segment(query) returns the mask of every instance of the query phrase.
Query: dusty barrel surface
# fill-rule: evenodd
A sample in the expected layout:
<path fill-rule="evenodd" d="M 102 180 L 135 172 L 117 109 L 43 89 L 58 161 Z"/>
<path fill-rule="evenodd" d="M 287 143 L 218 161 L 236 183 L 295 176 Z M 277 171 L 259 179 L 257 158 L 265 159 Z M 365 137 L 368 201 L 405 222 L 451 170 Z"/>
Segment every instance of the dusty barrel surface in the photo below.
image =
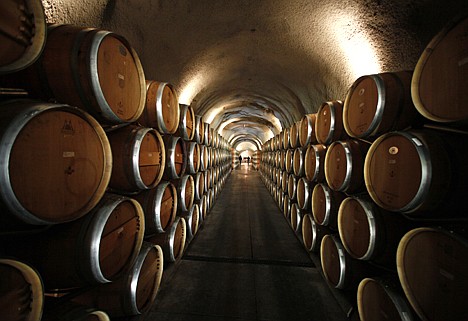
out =
<path fill-rule="evenodd" d="M 359 138 L 375 137 L 390 131 L 401 130 L 415 124 L 419 119 L 417 111 L 413 104 L 410 91 L 410 87 L 412 72 L 408 71 L 376 74 L 363 76 L 357 79 L 351 87 L 345 100 L 343 110 L 343 122 L 345 129 L 349 136 Z"/>
<path fill-rule="evenodd" d="M 160 82 L 152 80 L 146 80 L 146 100 L 144 109 L 138 120 L 142 125 L 157 129 L 162 134 L 173 134 L 177 132 L 179 125 L 180 111 L 177 96 L 171 84 L 164 82 Z"/>
<path fill-rule="evenodd" d="M 397 257 L 398 276 L 407 298 L 418 315 L 424 320 L 443 320 L 448 321 L 465 319 L 468 315 L 466 307 L 466 290 L 468 286 L 468 273 L 466 269 L 468 265 L 468 241 L 454 233 L 439 229 L 421 227 L 408 232 L 402 239 L 398 248 Z"/>
<path fill-rule="evenodd" d="M 166 157 L 164 143 L 160 134 L 155 130 L 151 128 L 147 128 L 133 125 L 129 125 L 106 134 L 110 142 L 113 158 L 113 164 L 112 173 L 109 185 L 113 189 L 124 192 L 133 192 L 153 188 L 161 181 L 164 171 Z"/>
<path fill-rule="evenodd" d="M 112 155 L 109 143 L 104 131 L 95 119 L 80 109 L 66 105 L 52 104 L 26 100 L 7 101 L 0 105 L 0 162 L 1 202 L 14 217 L 29 224 L 54 224 L 75 220 L 85 215 L 97 204 L 104 194 L 110 180 L 112 165 Z"/>
<path fill-rule="evenodd" d="M 364 171 L 366 186 L 370 196 L 381 207 L 391 211 L 399 211 L 415 215 L 464 216 L 466 212 L 460 202 L 467 188 L 466 177 L 468 170 L 466 163 L 465 135 L 460 136 L 431 130 L 414 130 L 410 131 L 388 133 L 378 138 L 372 145 L 366 157 Z"/>
<path fill-rule="evenodd" d="M 316 138 L 319 143 L 324 144 L 330 144 L 335 141 L 346 138 L 347 136 L 346 132 L 343 125 L 343 101 L 336 100 L 323 103 L 317 112 L 315 128 Z"/>
<path fill-rule="evenodd" d="M 148 242 L 154 244 L 161 246 L 164 253 L 164 258 L 165 262 L 174 262 L 178 260 L 182 257 L 185 247 L 187 233 L 186 232 L 186 222 L 184 218 L 180 217 L 176 217 L 176 218 L 171 226 L 166 232 L 154 235 L 147 239 Z"/>
<path fill-rule="evenodd" d="M 0 280 L 2 285 L 0 292 L 0 309 L 2 312 L 2 319 L 8 321 L 31 321 L 40 320 L 43 313 L 44 299 L 44 289 L 41 277 L 35 269 L 29 265 L 15 259 L 0 258 Z"/>
<path fill-rule="evenodd" d="M 71 300 L 87 305 L 97 307 L 107 312 L 112 317 L 119 317 L 139 315 L 150 309 L 156 298 L 163 274 L 164 257 L 163 252 L 160 246 L 144 242 L 132 268 L 124 275 L 111 283 L 101 285 L 76 296 Z"/>
<path fill-rule="evenodd" d="M 328 184 L 333 190 L 350 193 L 360 192 L 365 190 L 364 173 L 363 174 L 365 158 L 370 145 L 369 143 L 363 141 L 352 139 L 334 142 L 328 147 L 326 155 L 324 167 L 326 180 Z"/>
<path fill-rule="evenodd" d="M 414 316 L 413 311 L 400 288 L 393 281 L 377 278 L 364 278 L 359 284 L 357 294 L 357 302 L 359 314 L 362 321 L 377 321 L 382 319 L 382 316 L 389 320 L 415 321 L 419 319 Z"/>
<path fill-rule="evenodd" d="M 11 73 L 25 68 L 35 62 L 41 54 L 45 44 L 46 38 L 46 24 L 44 10 L 41 1 L 37 0 L 23 0 L 21 1 L 3 1 L 0 5 L 0 10 L 3 14 L 0 23 L 0 28 L 3 32 L 0 35 L 0 42 L 3 46 L 0 50 L 0 74 Z"/>
<path fill-rule="evenodd" d="M 93 210 L 86 216 L 72 222 L 55 225 L 44 232 L 25 236 L 18 236 L 7 251 L 11 251 L 10 255 L 22 256 L 37 268 L 47 289 L 60 289 L 111 282 L 125 273 L 133 263 L 142 245 L 145 227 L 143 210 L 138 202 L 131 198 L 107 193 Z"/>
<path fill-rule="evenodd" d="M 145 234 L 148 235 L 165 232 L 171 225 L 175 218 L 177 210 L 178 198 L 176 187 L 171 182 L 163 181 L 156 187 L 152 189 L 143 191 L 137 195 L 134 196 L 140 203 L 143 208 L 146 228 L 145 229 Z"/>
<path fill-rule="evenodd" d="M 142 67 L 137 54 L 125 38 L 109 31 L 91 28 L 85 28 L 69 25 L 52 25 L 48 27 L 46 44 L 41 56 L 33 65 L 17 73 L 11 75 L 10 80 L 20 88 L 25 88 L 32 96 L 47 100 L 52 98 L 58 101 L 82 108 L 89 112 L 101 122 L 108 124 L 117 124 L 136 121 L 142 113 L 145 106 L 145 79 Z"/>
<path fill-rule="evenodd" d="M 466 55 L 468 48 L 467 34 L 468 24 L 468 19 L 466 15 L 457 18 L 447 24 L 430 42 L 420 57 L 416 65 L 412 80 L 411 91 L 413 101 L 418 111 L 425 117 L 431 120 L 439 122 L 467 121 L 468 117 L 468 111 L 466 107 L 466 88 L 468 88 L 468 67 Z"/>

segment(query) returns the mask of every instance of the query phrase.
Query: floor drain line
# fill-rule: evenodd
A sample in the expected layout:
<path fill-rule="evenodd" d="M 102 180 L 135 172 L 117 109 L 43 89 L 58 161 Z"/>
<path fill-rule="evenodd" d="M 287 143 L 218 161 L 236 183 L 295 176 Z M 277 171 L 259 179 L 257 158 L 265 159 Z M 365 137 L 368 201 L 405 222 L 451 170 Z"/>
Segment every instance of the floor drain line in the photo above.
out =
<path fill-rule="evenodd" d="M 186 255 L 182 257 L 182 260 L 195 261 L 211 262 L 224 263 L 247 264 L 262 265 L 274 265 L 281 266 L 302 267 L 315 267 L 312 262 L 297 262 L 285 261 L 273 260 L 259 259 L 237 258 L 215 257 L 200 256 Z"/>

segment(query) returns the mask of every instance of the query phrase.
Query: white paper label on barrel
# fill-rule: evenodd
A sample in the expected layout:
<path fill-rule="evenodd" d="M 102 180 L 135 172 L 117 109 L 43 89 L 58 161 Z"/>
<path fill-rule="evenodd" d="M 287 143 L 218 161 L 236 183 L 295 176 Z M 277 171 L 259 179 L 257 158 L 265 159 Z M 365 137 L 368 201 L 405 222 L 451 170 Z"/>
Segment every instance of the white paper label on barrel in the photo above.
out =
<path fill-rule="evenodd" d="M 71 151 L 64 151 L 63 154 L 63 158 L 70 158 L 75 157 L 75 152 Z"/>

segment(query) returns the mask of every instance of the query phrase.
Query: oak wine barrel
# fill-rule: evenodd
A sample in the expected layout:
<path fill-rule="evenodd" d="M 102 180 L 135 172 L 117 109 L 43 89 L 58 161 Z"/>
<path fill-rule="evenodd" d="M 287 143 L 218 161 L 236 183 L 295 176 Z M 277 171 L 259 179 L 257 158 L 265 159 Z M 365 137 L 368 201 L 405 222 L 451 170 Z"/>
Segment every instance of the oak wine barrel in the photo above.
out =
<path fill-rule="evenodd" d="M 319 108 L 317 112 L 315 128 L 316 138 L 319 143 L 328 145 L 335 141 L 347 138 L 347 135 L 343 125 L 343 102 L 339 100 L 334 100 L 323 103 Z"/>
<path fill-rule="evenodd" d="M 180 104 L 180 116 L 178 130 L 178 135 L 187 141 L 191 141 L 194 139 L 195 131 L 194 124 L 195 126 L 195 115 L 192 107 L 189 105 Z"/>
<path fill-rule="evenodd" d="M 44 287 L 41 277 L 35 269 L 28 264 L 15 259 L 0 258 L 0 311 L 2 311 L 2 320 L 9 321 L 33 321 L 40 320 L 43 313 L 44 299 Z"/>
<path fill-rule="evenodd" d="M 314 114 L 308 114 L 304 115 L 300 122 L 299 127 L 299 139 L 300 145 L 304 148 L 310 144 L 314 144 L 317 142 L 316 137 L 315 129 L 316 119 L 317 113 L 312 113 Z"/>
<path fill-rule="evenodd" d="M 195 132 L 194 137 L 193 139 L 199 144 L 203 144 L 204 142 L 204 123 L 202 120 L 202 116 L 198 115 L 195 115 L 194 128 Z"/>
<path fill-rule="evenodd" d="M 325 159 L 327 148 L 324 144 L 310 144 L 307 148 L 304 158 L 304 171 L 306 178 L 310 181 L 319 182 L 323 182 L 325 179 L 325 172 L 324 167 Z"/>
<path fill-rule="evenodd" d="M 41 1 L 35 0 L 7 1 L 5 0 L 0 3 L 0 12 L 2 12 L 2 19 L 0 19 L 0 29 L 2 32 L 0 35 L 0 42 L 2 46 L 0 50 L 0 74 L 12 73 L 27 67 L 36 61 L 42 52 L 46 41 L 46 21 L 43 7 Z"/>
<path fill-rule="evenodd" d="M 139 315 L 144 313 L 151 308 L 156 298 L 163 274 L 164 258 L 163 251 L 159 245 L 155 245 L 145 241 L 131 269 L 124 275 L 111 283 L 103 284 L 80 293 L 76 296 L 72 297 L 73 302 L 96 307 L 105 311 L 113 318 Z"/>
<path fill-rule="evenodd" d="M 410 230 L 412 224 L 399 213 L 388 212 L 380 208 L 373 202 L 369 198 L 352 196 L 343 200 L 339 208 L 338 217 L 338 228 L 340 237 L 344 247 L 350 255 L 354 258 L 362 260 L 368 260 L 396 271 L 396 253 L 399 242 L 405 233 Z"/>
<path fill-rule="evenodd" d="M 370 145 L 370 143 L 354 139 L 350 139 L 343 141 L 334 141 L 327 149 L 324 165 L 326 181 L 331 189 L 338 191 L 350 193 L 355 193 L 365 191 L 364 172 L 364 164 L 366 155 Z"/>
<path fill-rule="evenodd" d="M 211 146 L 212 140 L 212 131 L 209 123 L 204 122 L 203 124 L 204 132 L 204 139 L 203 144 L 208 147 Z"/>
<path fill-rule="evenodd" d="M 354 259 L 347 253 L 338 236 L 334 234 L 328 234 L 323 237 L 320 249 L 320 256 L 323 273 L 328 283 L 335 288 L 340 289 L 355 289 L 363 278 L 368 274 L 372 273 L 368 266 L 365 262 Z"/>
<path fill-rule="evenodd" d="M 120 35 L 105 30 L 68 25 L 49 25 L 47 32 L 47 40 L 42 54 L 38 60 L 29 67 L 16 73 L 9 75 L 4 81 L 17 88 L 25 88 L 32 97 L 47 101 L 51 99 L 84 109 L 100 121 L 107 124 L 117 124 L 134 122 L 139 118 L 145 107 L 145 99 L 146 93 L 144 73 L 138 55 L 125 38 Z"/>
<path fill-rule="evenodd" d="M 418 216 L 429 216 L 434 215 L 442 217 L 461 216 L 466 216 L 465 208 L 460 200 L 465 197 L 468 186 L 466 179 L 468 174 L 466 140 L 466 135 L 456 135 L 426 129 L 401 132 L 393 132 L 380 136 L 372 145 L 365 160 L 364 175 L 367 189 L 371 197 L 380 207 L 392 211 L 399 211 Z"/>
<path fill-rule="evenodd" d="M 325 184 L 319 183 L 314 188 L 312 194 L 311 207 L 312 205 L 312 211 L 315 222 L 321 225 L 327 226 L 333 229 L 337 229 L 337 217 L 339 209 L 341 202 L 347 197 L 344 193 L 333 190 Z"/>
<path fill-rule="evenodd" d="M 194 192 L 195 190 L 194 196 L 194 198 L 196 201 L 200 200 L 205 191 L 205 176 L 204 172 L 197 172 L 194 177 L 194 181 L 195 187 Z"/>
<path fill-rule="evenodd" d="M 282 149 L 286 150 L 290 148 L 291 148 L 290 141 L 290 128 L 284 128 L 280 137 L 280 140 L 281 144 L 280 149 Z"/>
<path fill-rule="evenodd" d="M 38 225 L 62 223 L 77 219 L 85 215 L 97 204 L 104 194 L 110 180 L 112 165 L 112 155 L 109 142 L 104 131 L 97 121 L 87 113 L 78 108 L 60 104 L 53 104 L 27 100 L 4 101 L 0 106 L 0 186 L 0 197 L 2 205 L 8 209 L 11 218 L 22 222 Z M 2 216 L 6 214 L 7 210 L 2 210 Z"/>
<path fill-rule="evenodd" d="M 438 320 L 451 321 L 468 319 L 468 312 L 466 305 L 466 290 L 468 286 L 468 272 L 466 268 L 468 264 L 468 240 L 454 233 L 442 229 L 421 227 L 410 231 L 401 240 L 397 253 L 397 263 L 399 280 L 411 305 L 421 319 L 434 321 Z"/>
<path fill-rule="evenodd" d="M 301 148 L 297 148 L 294 150 L 293 157 L 293 173 L 297 176 L 299 177 L 304 176 L 305 170 L 304 172 L 305 164 L 305 155 L 306 151 Z"/>
<path fill-rule="evenodd" d="M 289 143 L 289 144 L 293 150 L 294 149 L 300 146 L 299 139 L 300 125 L 300 121 L 293 123 L 290 128 Z"/>
<path fill-rule="evenodd" d="M 162 181 L 159 185 L 154 188 L 149 190 L 145 190 L 134 196 L 136 200 L 138 200 L 143 208 L 145 221 L 145 235 L 151 235 L 157 233 L 163 233 L 171 226 L 175 218 L 179 201 L 177 191 L 174 185 L 170 182 L 166 181 Z"/>
<path fill-rule="evenodd" d="M 297 194 L 297 183 L 298 179 L 294 174 L 290 174 L 288 177 L 288 195 L 291 200 L 296 200 Z"/>
<path fill-rule="evenodd" d="M 164 144 L 161 136 L 155 129 L 142 127 L 134 125 L 129 125 L 107 133 L 113 156 L 113 162 L 112 173 L 109 185 L 112 189 L 121 192 L 137 192 L 141 190 L 154 188 L 161 181 L 164 171 L 166 158 Z"/>
<path fill-rule="evenodd" d="M 48 301 L 41 321 L 110 321 L 109 315 L 105 312 L 97 308 L 83 305 L 75 303 L 71 301 L 66 301 L 58 299 L 52 299 L 52 301 Z M 57 302 L 53 302 L 53 300 L 57 300 Z"/>
<path fill-rule="evenodd" d="M 466 107 L 466 88 L 468 88 L 468 62 L 466 54 L 468 50 L 467 34 L 468 26 L 468 18 L 465 11 L 464 16 L 459 16 L 448 23 L 428 44 L 419 59 L 416 65 L 412 80 L 411 91 L 413 101 L 418 111 L 425 117 L 431 120 L 439 122 L 450 122 L 461 121 L 465 122 L 468 118 L 468 111 Z"/>
<path fill-rule="evenodd" d="M 177 216 L 170 228 L 166 232 L 153 235 L 145 240 L 150 243 L 158 245 L 162 248 L 164 255 L 164 261 L 168 263 L 177 261 L 181 258 L 185 249 L 186 237 L 186 222 L 184 218 Z"/>
<path fill-rule="evenodd" d="M 200 224 L 200 209 L 198 204 L 194 203 L 191 208 L 187 211 L 182 213 L 178 215 L 186 220 L 186 228 L 187 234 L 186 239 L 187 243 L 191 241 L 197 232 Z"/>
<path fill-rule="evenodd" d="M 39 271 L 47 290 L 64 289 L 111 282 L 126 273 L 135 260 L 141 247 L 145 230 L 145 223 L 143 211 L 139 203 L 135 200 L 127 197 L 114 194 L 106 193 L 97 206 L 87 215 L 72 222 L 55 225 L 43 232 L 29 235 L 19 235 L 11 240 L 6 250 L 8 255 L 12 255 L 25 259 Z"/>
<path fill-rule="evenodd" d="M 296 194 L 297 196 L 297 202 L 299 207 L 304 210 L 307 210 L 311 208 L 311 200 L 312 190 L 315 185 L 315 184 L 308 181 L 305 177 L 302 177 L 297 180 Z"/>
<path fill-rule="evenodd" d="M 191 208 L 194 201 L 195 189 L 195 185 L 194 181 L 193 176 L 187 174 L 176 180 L 172 180 L 172 182 L 176 188 L 177 192 L 177 206 L 178 212 L 183 212 L 187 211 Z"/>
<path fill-rule="evenodd" d="M 410 87 L 412 71 L 401 71 L 401 72 L 373 74 L 360 77 L 354 82 L 349 91 L 345 100 L 343 110 L 343 122 L 345 130 L 349 136 L 357 138 L 366 138 L 379 136 L 390 131 L 401 130 L 418 123 L 420 117 L 411 99 Z"/>
<path fill-rule="evenodd" d="M 303 216 L 304 215 L 302 210 L 298 205 L 297 203 L 292 203 L 291 205 L 290 216 L 290 220 L 291 228 L 297 233 L 301 231 L 301 224 Z"/>
<path fill-rule="evenodd" d="M 179 125 L 180 112 L 177 95 L 171 84 L 164 82 L 160 82 L 152 80 L 146 80 L 146 102 L 145 107 L 138 120 L 138 122 L 144 126 L 157 129 L 162 134 L 173 134 L 177 132 Z"/>
<path fill-rule="evenodd" d="M 167 180 L 176 179 L 180 178 L 185 173 L 187 166 L 187 149 L 186 142 L 181 138 L 176 136 L 168 135 L 163 135 L 164 147 L 165 145 L 166 159 L 165 166 L 163 175 L 163 179 Z"/>
<path fill-rule="evenodd" d="M 383 317 L 388 320 L 403 321 L 415 321 L 419 320 L 414 315 L 413 311 L 399 285 L 390 280 L 379 278 L 364 278 L 359 284 L 357 292 L 357 303 L 360 319 L 363 321 L 381 321 Z"/>
<path fill-rule="evenodd" d="M 196 174 L 200 169 L 200 156 L 201 158 L 200 146 L 195 142 L 188 142 L 187 145 L 187 167 L 186 169 L 189 174 Z"/>
<path fill-rule="evenodd" d="M 314 220 L 312 214 L 304 214 L 302 221 L 302 237 L 303 243 L 307 251 L 310 252 L 317 253 L 320 249 L 322 238 L 326 235 L 331 233 L 330 229 L 324 226 L 318 225 Z"/>

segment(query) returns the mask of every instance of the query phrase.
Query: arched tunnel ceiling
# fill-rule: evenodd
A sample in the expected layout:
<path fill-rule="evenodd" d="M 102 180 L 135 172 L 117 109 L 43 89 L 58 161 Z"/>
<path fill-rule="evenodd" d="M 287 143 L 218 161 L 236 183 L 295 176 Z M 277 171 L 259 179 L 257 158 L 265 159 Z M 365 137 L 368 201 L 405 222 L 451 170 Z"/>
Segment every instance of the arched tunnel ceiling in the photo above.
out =
<path fill-rule="evenodd" d="M 427 43 L 453 17 L 468 10 L 468 0 L 458 0 L 240 0 L 236 1 L 194 0 L 42 0 L 48 21 L 107 29 L 126 37 L 139 55 L 147 79 L 171 82 L 179 95 L 179 102 L 191 105 L 200 116 L 234 145 L 248 142 L 253 146 L 263 142 L 301 118 L 304 113 L 314 113 L 323 102 L 334 99 L 344 100 L 347 90 L 359 76 L 387 71 L 412 70 Z"/>

